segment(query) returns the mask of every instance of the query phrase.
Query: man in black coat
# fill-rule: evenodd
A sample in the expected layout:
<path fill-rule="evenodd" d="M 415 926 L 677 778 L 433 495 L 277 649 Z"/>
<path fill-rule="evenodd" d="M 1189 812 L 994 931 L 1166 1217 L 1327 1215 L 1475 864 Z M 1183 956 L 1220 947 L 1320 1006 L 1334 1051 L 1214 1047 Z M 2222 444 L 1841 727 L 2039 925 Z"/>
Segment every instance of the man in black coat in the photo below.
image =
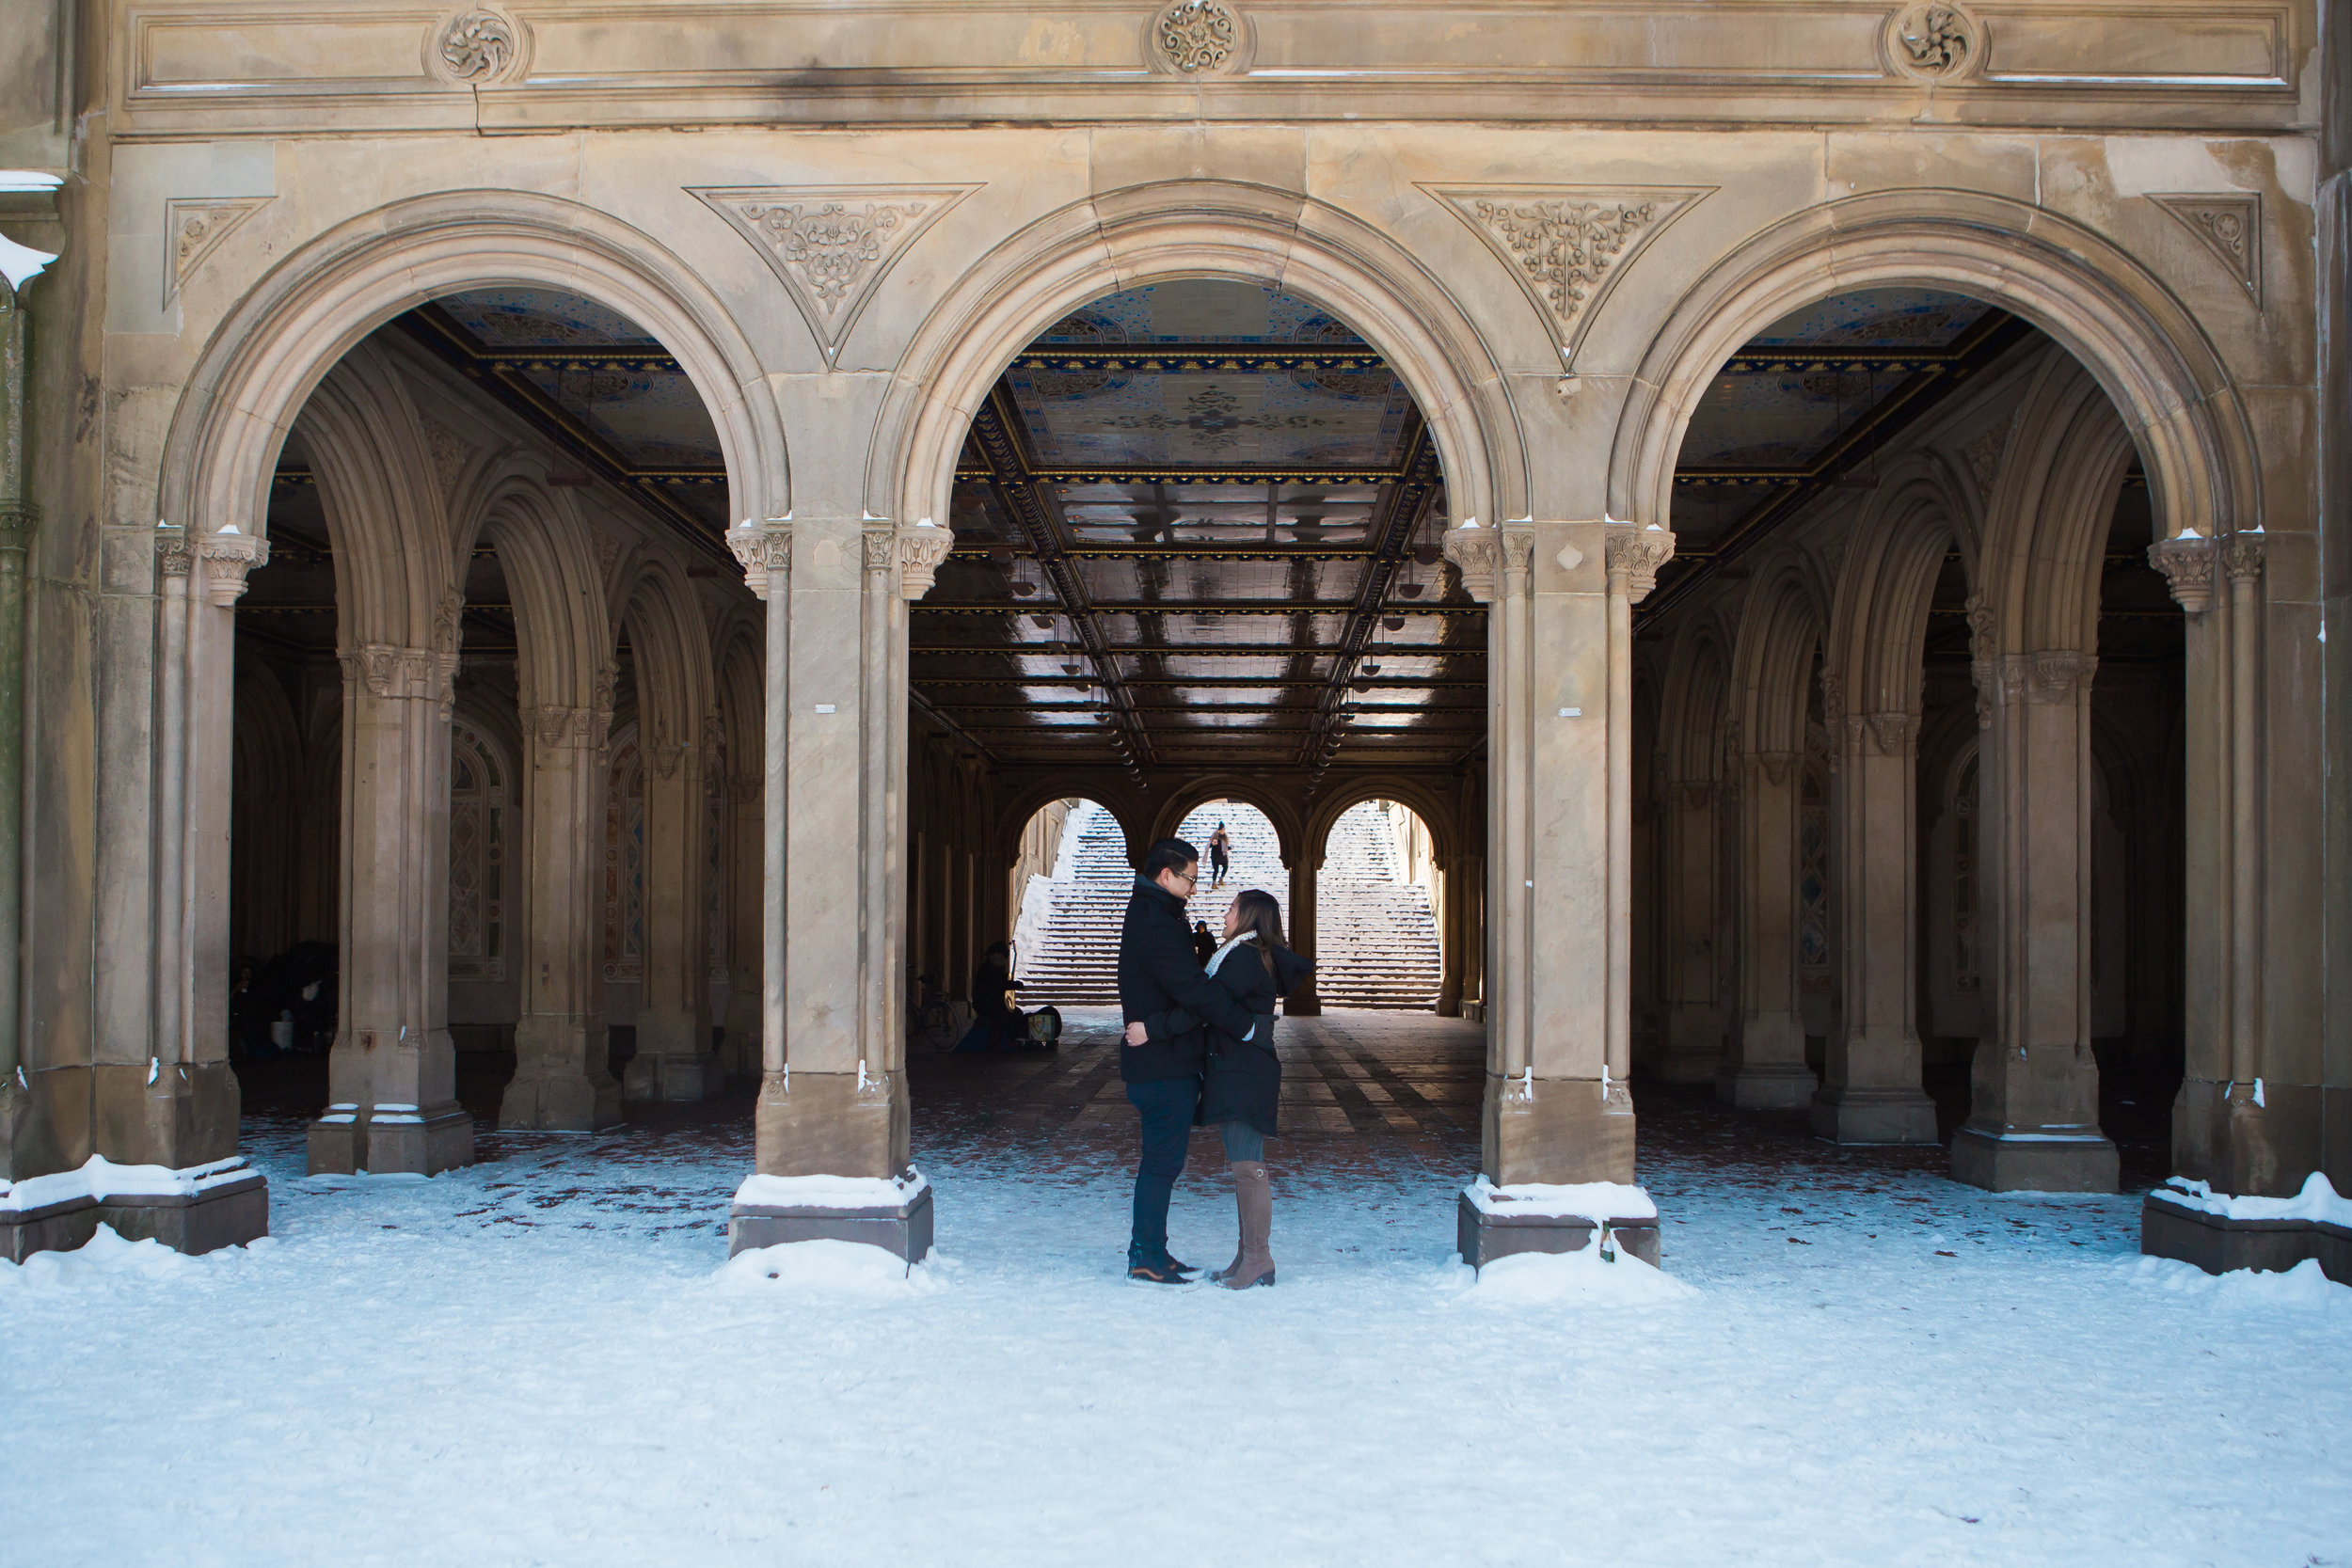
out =
<path fill-rule="evenodd" d="M 1199 852 L 1185 841 L 1171 839 L 1155 844 L 1147 855 L 1123 918 L 1118 970 L 1122 1013 L 1129 1022 L 1181 1009 L 1238 1038 L 1246 1037 L 1257 1022 L 1223 988 L 1204 974 L 1194 949 L 1184 907 L 1198 880 Z M 1122 1080 L 1141 1122 L 1141 1154 L 1135 1186 L 1129 1263 L 1130 1277 L 1153 1283 L 1183 1284 L 1194 1271 L 1168 1253 L 1167 1220 L 1173 1186 L 1184 1166 L 1206 1053 L 1206 1028 L 1199 1027 L 1120 1048 Z"/>

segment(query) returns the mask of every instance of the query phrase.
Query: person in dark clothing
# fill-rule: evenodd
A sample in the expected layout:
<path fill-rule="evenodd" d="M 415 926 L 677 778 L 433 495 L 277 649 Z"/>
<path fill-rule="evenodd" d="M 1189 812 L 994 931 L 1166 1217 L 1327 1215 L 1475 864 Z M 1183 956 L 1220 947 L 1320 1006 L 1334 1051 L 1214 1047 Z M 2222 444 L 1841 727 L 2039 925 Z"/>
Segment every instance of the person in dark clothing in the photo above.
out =
<path fill-rule="evenodd" d="M 1220 887 L 1230 872 L 1231 843 L 1225 823 L 1219 821 L 1209 841 L 1213 889 Z"/>
<path fill-rule="evenodd" d="M 1243 1039 L 1258 1022 L 1226 990 L 1205 975 L 1193 951 L 1184 907 L 1198 881 L 1199 852 L 1185 841 L 1171 839 L 1155 844 L 1147 854 L 1124 915 L 1118 964 L 1119 986 L 1124 1021 L 1169 1017 L 1178 1010 Z M 1196 1021 L 1188 1030 L 1168 1026 L 1144 1044 L 1123 1043 L 1119 1055 L 1127 1096 L 1139 1113 L 1142 1149 L 1133 1196 L 1129 1277 L 1152 1283 L 1183 1285 L 1197 1272 L 1172 1258 L 1168 1251 L 1167 1216 L 1174 1184 L 1184 1165 L 1206 1053 L 1205 1029 Z"/>
<path fill-rule="evenodd" d="M 1232 1290 L 1275 1283 L 1276 1268 L 1270 1252 L 1271 1192 L 1263 1159 L 1265 1139 L 1277 1134 L 1281 1070 L 1273 1044 L 1275 1001 L 1306 982 L 1313 963 L 1283 946 L 1279 904 L 1270 894 L 1253 888 L 1241 893 L 1227 911 L 1226 939 L 1208 962 L 1207 973 L 1254 1021 L 1249 1037 L 1236 1037 L 1221 1026 L 1213 1027 L 1199 1123 L 1219 1127 L 1235 1190 L 1240 1236 L 1233 1262 L 1210 1277 Z M 1125 1037 L 1131 1045 L 1197 1027 L 1201 1020 L 1182 1006 L 1129 1024 Z"/>
<path fill-rule="evenodd" d="M 1196 958 L 1205 967 L 1218 946 L 1218 939 L 1210 932 L 1204 919 L 1195 922 L 1193 942 Z"/>
<path fill-rule="evenodd" d="M 1021 990 L 1021 983 L 1009 976 L 1009 950 L 1006 943 L 991 943 L 973 974 L 969 997 L 975 1012 L 975 1034 L 979 1036 L 978 1049 L 1009 1050 L 1014 1044 L 1025 1042 L 1025 1018 L 1009 1005 L 1008 991 Z"/>

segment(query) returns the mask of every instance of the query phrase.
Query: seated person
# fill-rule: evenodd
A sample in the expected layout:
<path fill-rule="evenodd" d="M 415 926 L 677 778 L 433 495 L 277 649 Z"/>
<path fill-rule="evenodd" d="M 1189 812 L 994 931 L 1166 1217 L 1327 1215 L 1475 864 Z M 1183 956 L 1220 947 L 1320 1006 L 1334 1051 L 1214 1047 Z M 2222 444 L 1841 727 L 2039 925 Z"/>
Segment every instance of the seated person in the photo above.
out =
<path fill-rule="evenodd" d="M 1009 976 L 1009 948 L 1004 942 L 990 944 L 973 974 L 969 995 L 976 1016 L 975 1025 L 958 1050 L 1007 1050 L 1026 1046 L 1026 1016 L 1010 1005 L 1008 992 L 1022 990 L 1022 983 Z"/>

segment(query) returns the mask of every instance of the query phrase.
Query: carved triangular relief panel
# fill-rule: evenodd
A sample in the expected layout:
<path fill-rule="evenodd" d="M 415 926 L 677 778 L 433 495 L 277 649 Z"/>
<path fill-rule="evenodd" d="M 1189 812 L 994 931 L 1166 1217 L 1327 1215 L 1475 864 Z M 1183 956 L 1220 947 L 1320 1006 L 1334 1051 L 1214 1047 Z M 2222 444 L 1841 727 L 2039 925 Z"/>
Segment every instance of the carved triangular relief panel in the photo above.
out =
<path fill-rule="evenodd" d="M 235 230 L 259 210 L 277 198 L 273 196 L 235 198 L 186 198 L 167 199 L 163 280 L 163 305 L 169 307 L 184 283 Z"/>
<path fill-rule="evenodd" d="M 783 284 L 808 324 L 831 367 L 883 276 L 917 238 L 978 184 L 942 186 L 688 188 L 751 243 Z"/>
<path fill-rule="evenodd" d="M 2258 309 L 2262 301 L 2260 197 L 2254 193 L 2152 194 L 2150 198 L 2187 228 L 2248 291 Z"/>
<path fill-rule="evenodd" d="M 1672 222 L 1714 187 L 1424 186 L 1421 188 L 1451 209 L 1502 261 L 1555 335 L 1565 366 L 1572 365 L 1575 352 L 1605 296 L 1632 261 Z"/>

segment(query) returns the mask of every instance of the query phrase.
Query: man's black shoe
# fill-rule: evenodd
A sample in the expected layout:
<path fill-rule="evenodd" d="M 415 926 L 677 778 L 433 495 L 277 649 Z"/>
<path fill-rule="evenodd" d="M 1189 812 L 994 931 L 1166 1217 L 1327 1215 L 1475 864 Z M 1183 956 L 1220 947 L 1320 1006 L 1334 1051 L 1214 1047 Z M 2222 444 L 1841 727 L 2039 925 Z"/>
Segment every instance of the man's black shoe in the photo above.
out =
<path fill-rule="evenodd" d="M 1171 1270 L 1187 1276 L 1197 1276 L 1200 1271 L 1196 1266 L 1175 1259 L 1171 1257 L 1166 1265 Z"/>
<path fill-rule="evenodd" d="M 1130 1267 L 1128 1276 L 1130 1280 L 1161 1285 L 1186 1285 L 1192 1283 L 1191 1278 L 1171 1265 L 1135 1264 Z"/>

